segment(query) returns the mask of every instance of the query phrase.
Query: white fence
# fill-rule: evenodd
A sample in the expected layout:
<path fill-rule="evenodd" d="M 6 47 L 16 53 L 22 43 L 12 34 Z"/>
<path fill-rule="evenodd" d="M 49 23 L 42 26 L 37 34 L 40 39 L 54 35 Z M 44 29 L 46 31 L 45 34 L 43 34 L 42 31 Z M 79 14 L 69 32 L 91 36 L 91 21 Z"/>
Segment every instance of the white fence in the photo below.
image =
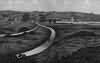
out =
<path fill-rule="evenodd" d="M 67 23 L 65 24 L 69 23 L 70 25 L 70 23 L 75 24 L 99 24 L 100 26 L 100 22 L 97 22 L 93 21 L 95 22 L 91 21 L 80 21 L 82 22 L 78 21 L 74 22 L 76 21 L 57 21 L 55 22 L 59 24 L 62 23 Z"/>

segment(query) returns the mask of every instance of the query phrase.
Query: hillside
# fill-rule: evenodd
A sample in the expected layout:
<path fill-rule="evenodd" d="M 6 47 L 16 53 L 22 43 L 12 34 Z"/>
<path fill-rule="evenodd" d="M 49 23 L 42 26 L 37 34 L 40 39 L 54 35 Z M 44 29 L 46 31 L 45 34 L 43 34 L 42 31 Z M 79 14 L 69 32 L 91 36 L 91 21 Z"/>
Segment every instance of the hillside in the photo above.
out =
<path fill-rule="evenodd" d="M 91 13 L 87 13 L 75 12 L 53 12 L 51 13 L 47 12 L 49 13 L 48 17 L 51 18 L 53 17 L 54 19 L 54 17 L 59 18 L 63 18 L 61 19 L 66 18 L 73 17 L 77 19 L 80 19 L 84 21 L 86 20 L 93 21 L 99 21 L 100 19 L 100 15 L 95 14 Z"/>
<path fill-rule="evenodd" d="M 99 26 L 97 27 L 86 25 L 84 26 L 80 25 L 76 25 L 70 24 L 72 25 L 64 24 L 66 25 L 60 24 L 62 25 L 54 25 L 49 27 L 53 28 L 56 32 L 56 37 L 54 42 L 51 47 L 39 54 L 31 56 L 32 57 L 27 57 L 20 59 L 16 59 L 16 58 L 11 56 L 9 57 L 3 57 L 3 61 L 2 58 L 2 56 L 0 56 L 0 62 L 5 63 L 5 62 L 8 63 L 31 63 L 29 62 L 38 63 L 61 63 L 79 63 L 77 62 L 82 63 L 79 61 L 83 61 L 82 62 L 89 58 L 91 62 L 91 56 L 94 54 L 98 54 L 94 51 L 96 50 L 98 53 L 99 54 L 94 56 L 99 59 L 100 59 L 99 56 L 98 58 L 100 52 L 99 51 L 100 39 L 100 35 L 94 34 L 98 32 L 98 34 L 100 30 Z M 19 24 L 16 24 L 17 27 L 23 25 L 25 23 L 25 27 L 27 25 L 26 23 L 30 22 L 31 21 L 38 21 L 39 19 L 39 22 L 48 22 L 48 18 L 52 19 L 53 18 L 59 18 L 63 19 L 73 17 L 77 19 L 80 19 L 80 21 L 99 21 L 100 19 L 100 15 L 95 14 L 91 13 L 74 12 L 40 12 L 36 11 L 30 12 L 11 11 L 7 10 L 9 11 L 0 11 L 0 26 L 3 23 L 8 23 L 10 27 L 12 25 L 11 23 L 15 21 L 16 21 L 13 25 L 18 22 L 20 21 L 23 23 Z M 23 48 L 22 49 L 28 47 L 30 45 L 36 45 L 42 43 L 40 40 L 46 38 L 44 37 L 48 37 L 44 35 L 48 35 L 50 34 L 46 32 L 49 30 L 43 29 L 43 30 L 41 29 L 36 31 L 41 32 L 39 33 L 33 32 L 28 34 L 24 34 L 20 36 L 14 37 L 10 37 L 4 38 L 5 39 L 11 38 L 11 41 L 9 41 L 12 45 L 12 51 L 15 51 L 16 48 L 18 48 L 19 51 L 21 47 L 23 44 Z M 98 48 L 97 50 L 93 48 L 91 49 L 90 49 L 86 46 L 98 46 Z M 74 32 L 76 33 L 69 36 L 68 35 L 67 37 L 68 33 L 75 31 Z M 7 41 L 6 39 L 4 42 L 2 37 L 1 43 L 3 42 L 7 43 Z M 90 32 L 87 30 L 92 30 L 95 32 Z M 82 29 L 86 31 L 81 31 L 79 30 Z M 16 45 L 18 45 L 18 47 L 15 48 L 15 46 Z M 95 53 L 91 54 L 91 52 L 92 51 Z M 83 57 L 85 54 L 85 60 Z M 15 43 L 15 45 L 14 46 L 12 43 Z M 81 32 L 75 32 L 76 31 L 80 31 Z M 24 42 L 24 39 L 26 40 L 28 40 Z M 84 46 L 88 48 L 83 48 Z M 3 26 L 7 26 L 7 27 L 9 26 L 5 25 Z M 28 24 L 29 26 L 30 24 L 30 23 Z M 48 25 L 47 23 L 48 27 L 50 24 Z M 29 39 L 31 41 L 28 41 Z M 84 52 L 84 53 L 81 52 L 85 51 Z M 80 59 L 80 60 L 78 59 L 79 57 Z M 31 24 L 33 25 L 32 22 Z M 89 53 L 87 52 L 90 51 Z M 15 27 L 14 28 L 15 30 Z M 34 34 L 35 33 L 37 34 Z M 85 36 L 82 36 L 83 35 Z M 25 44 L 25 47 L 24 46 Z M 89 55 L 90 54 L 92 55 Z M 34 62 L 35 61 L 37 62 Z M 73 61 L 75 62 L 72 62 Z"/>
<path fill-rule="evenodd" d="M 90 13 L 76 12 L 53 12 L 55 11 L 49 12 L 40 12 L 38 11 L 28 12 L 16 11 L 12 11 L 8 10 L 9 11 L 0 11 L 0 20 L 2 16 L 6 16 L 4 15 L 8 16 L 15 15 L 20 15 L 17 17 L 22 17 L 24 13 L 25 14 L 28 14 L 32 19 L 32 17 L 35 18 L 38 16 L 34 16 L 37 14 L 40 15 L 37 17 L 43 16 L 42 17 L 41 19 L 45 19 L 44 20 L 48 18 L 59 18 L 63 19 L 66 18 L 73 17 L 77 19 L 80 19 L 84 21 L 86 20 L 89 21 L 99 21 L 100 19 L 100 15 L 98 14 Z M 12 17 L 13 17 L 14 16 L 12 16 Z M 3 18 L 4 18 L 5 17 L 3 17 Z"/>

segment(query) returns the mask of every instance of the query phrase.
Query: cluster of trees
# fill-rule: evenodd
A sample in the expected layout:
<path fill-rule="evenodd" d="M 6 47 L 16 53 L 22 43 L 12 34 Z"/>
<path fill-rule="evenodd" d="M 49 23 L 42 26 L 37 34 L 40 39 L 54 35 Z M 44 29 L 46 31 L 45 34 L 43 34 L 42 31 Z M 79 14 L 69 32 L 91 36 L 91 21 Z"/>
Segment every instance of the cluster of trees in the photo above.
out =
<path fill-rule="evenodd" d="M 18 14 L 0 14 L 0 20 L 12 21 L 19 20 L 25 22 L 31 19 L 35 19 L 33 18 L 35 17 L 31 18 L 33 17 L 30 17 L 30 13 L 20 13 Z"/>

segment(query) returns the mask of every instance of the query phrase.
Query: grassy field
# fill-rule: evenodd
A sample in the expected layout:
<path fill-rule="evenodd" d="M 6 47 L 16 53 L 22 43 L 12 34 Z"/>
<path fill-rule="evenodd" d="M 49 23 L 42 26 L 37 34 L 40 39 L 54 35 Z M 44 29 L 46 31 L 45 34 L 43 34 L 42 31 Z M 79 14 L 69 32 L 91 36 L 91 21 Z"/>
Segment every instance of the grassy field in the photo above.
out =
<path fill-rule="evenodd" d="M 55 30 L 57 34 L 56 33 L 57 37 L 62 37 L 61 38 L 65 36 L 70 34 L 71 36 L 71 33 L 76 33 L 82 31 L 86 31 L 95 33 L 99 35 L 100 33 L 100 27 L 95 25 L 96 26 L 92 25 L 94 26 L 90 25 L 86 25 L 82 24 L 84 25 L 80 24 L 54 24 L 56 25 L 51 25 L 49 26 Z M 58 39 L 59 39 L 60 38 L 58 38 Z"/>
<path fill-rule="evenodd" d="M 99 26 L 94 26 L 96 27 L 92 26 L 90 26 L 86 25 L 88 26 L 84 25 L 70 25 L 66 24 L 62 25 L 64 24 L 60 24 L 58 25 L 47 25 L 52 28 L 56 31 L 56 38 L 52 46 L 43 52 L 37 55 L 36 57 L 39 62 L 44 62 L 44 61 L 48 63 L 49 63 L 49 61 L 52 61 L 60 63 L 59 62 L 62 57 L 63 57 L 65 58 L 66 56 L 66 58 L 65 62 L 68 62 L 66 61 L 68 56 L 71 56 L 76 53 L 73 53 L 81 49 L 82 48 L 91 47 L 95 47 L 100 46 L 100 35 L 95 34 L 95 33 L 96 32 L 97 33 L 99 29 Z M 74 34 L 70 34 L 70 36 L 68 36 L 68 34 L 75 31 L 76 29 L 76 31 L 80 31 L 80 29 L 82 29 L 86 31 L 87 32 L 79 32 Z M 95 30 L 95 31 L 94 33 L 94 31 L 92 32 L 88 32 L 88 30 Z M 63 62 L 63 58 L 62 60 L 61 62 Z M 46 61 L 47 59 L 48 61 Z M 60 60 L 57 60 L 58 59 Z"/>
<path fill-rule="evenodd" d="M 48 39 L 50 34 L 50 30 L 46 29 L 42 27 L 39 27 L 38 30 L 33 31 L 29 33 L 24 34 L 17 36 L 13 36 L 9 37 L 11 36 L 4 37 L 0 37 L 0 46 L 1 44 L 0 49 L 0 54 L 4 54 L 4 55 L 13 53 L 26 51 L 34 48 L 38 46 L 44 42 Z"/>
<path fill-rule="evenodd" d="M 57 63 L 64 61 L 64 59 L 62 59 L 62 61 L 59 60 L 63 57 L 67 57 L 66 58 L 65 60 L 69 59 L 67 58 L 68 56 L 72 56 L 74 54 L 72 53 L 77 54 L 75 53 L 73 52 L 75 52 L 82 48 L 89 47 L 93 47 L 100 46 L 100 27 L 99 25 L 94 26 L 90 25 L 84 25 L 80 24 L 82 25 L 70 24 L 56 24 L 52 25 L 50 24 L 45 25 L 48 26 L 52 28 L 56 31 L 56 37 L 54 42 L 51 47 L 50 47 L 44 51 L 39 54 L 29 57 L 24 58 L 19 61 L 19 59 L 16 59 L 12 57 L 7 57 L 4 59 L 3 60 L 1 55 L 0 58 L 0 62 L 4 63 L 9 61 L 9 63 L 28 63 L 36 61 L 38 62 L 35 62 L 35 63 L 39 62 L 37 63 L 53 63 L 57 62 Z M 46 41 L 42 39 L 47 39 L 49 34 L 50 33 L 46 33 L 50 31 L 42 29 L 40 29 L 39 31 L 38 29 L 36 34 L 32 33 L 16 37 L 0 38 L 2 39 L 0 42 L 2 43 L 3 41 L 2 40 L 9 39 L 12 39 L 8 41 L 6 40 L 5 42 L 11 44 L 8 46 L 11 46 L 14 52 L 17 48 L 19 49 L 22 48 L 22 49 L 24 48 L 26 49 L 29 45 L 30 47 L 33 46 L 38 45 L 43 42 L 40 41 Z M 51 13 L 47 12 L 47 14 L 49 13 L 49 15 L 45 17 L 56 17 L 60 18 L 73 17 L 84 20 L 95 21 L 99 21 L 100 19 L 100 15 L 86 13 L 74 12 L 57 12 L 55 13 L 51 12 Z M 10 18 L 5 15 L 12 15 L 12 18 L 14 14 L 15 15 L 19 13 L 19 15 L 15 18 L 22 16 L 25 13 L 23 12 L 18 13 L 12 12 L 12 11 L 8 13 L 8 12 L 4 11 L 6 12 L 1 13 L 3 12 L 0 13 L 0 18 L 4 19 L 6 18 Z M 34 16 L 34 12 L 29 12 L 28 12 L 31 16 L 33 13 Z M 25 41 L 20 41 L 22 40 L 27 40 Z M 2 49 L 1 47 L 0 45 L 0 49 Z M 9 49 L 8 49 L 9 51 L 11 50 Z M 86 55 L 85 53 L 84 57 Z M 77 56 L 79 55 L 76 55 L 76 57 Z M 51 62 L 54 61 L 56 62 Z M 22 15 L 20 15 L 21 13 Z M 4 46 L 6 46 L 5 44 Z M 82 55 L 81 53 L 80 55 Z M 54 15 L 55 14 L 57 15 Z M 30 23 L 29 24 L 30 26 Z M 82 31 L 84 32 L 81 32 Z M 19 39 L 21 40 L 18 40 Z M 16 43 L 18 44 L 15 44 Z M 17 45 L 19 46 L 16 46 Z M 95 51 L 94 52 L 95 54 Z"/>

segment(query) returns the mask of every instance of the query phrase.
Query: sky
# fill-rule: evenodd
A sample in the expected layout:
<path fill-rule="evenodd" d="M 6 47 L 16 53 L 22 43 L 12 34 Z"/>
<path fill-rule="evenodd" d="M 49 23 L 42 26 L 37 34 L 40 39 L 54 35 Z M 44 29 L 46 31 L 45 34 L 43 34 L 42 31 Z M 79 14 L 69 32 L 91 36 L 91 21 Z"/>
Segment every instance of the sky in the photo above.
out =
<path fill-rule="evenodd" d="M 33 10 L 37 11 L 35 10 L 44 11 L 76 11 L 79 12 L 77 11 L 81 12 L 85 12 L 92 13 L 90 12 L 99 13 L 100 15 L 100 6 L 99 8 L 100 4 L 100 0 L 0 0 L 0 10 L 11 10 L 26 11 L 35 11 Z"/>

